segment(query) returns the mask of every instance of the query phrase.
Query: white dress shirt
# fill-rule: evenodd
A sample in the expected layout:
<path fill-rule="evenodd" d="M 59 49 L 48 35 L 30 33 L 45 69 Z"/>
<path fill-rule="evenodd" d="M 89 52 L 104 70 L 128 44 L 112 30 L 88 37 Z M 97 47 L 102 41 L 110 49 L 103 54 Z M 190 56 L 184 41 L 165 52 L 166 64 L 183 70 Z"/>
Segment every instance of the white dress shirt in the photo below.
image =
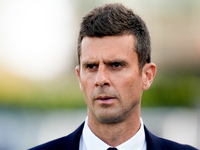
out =
<path fill-rule="evenodd" d="M 88 118 L 86 118 L 84 126 L 80 140 L 79 146 L 79 150 L 107 150 L 110 146 L 97 137 L 90 129 L 88 125 Z M 141 124 L 140 128 L 136 134 L 128 140 L 125 142 L 116 147 L 119 150 L 133 150 L 131 149 L 138 150 L 146 150 L 146 141 L 145 136 L 144 127 L 143 123 L 142 118 L 140 118 Z"/>

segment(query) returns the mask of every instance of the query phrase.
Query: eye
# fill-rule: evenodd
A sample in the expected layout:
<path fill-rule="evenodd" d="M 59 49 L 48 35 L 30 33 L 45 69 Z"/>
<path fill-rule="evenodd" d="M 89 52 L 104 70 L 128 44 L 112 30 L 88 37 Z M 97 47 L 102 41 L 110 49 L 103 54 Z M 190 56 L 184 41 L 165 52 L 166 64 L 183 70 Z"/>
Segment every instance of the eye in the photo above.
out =
<path fill-rule="evenodd" d="M 95 64 L 87 64 L 86 67 L 88 69 L 93 70 L 91 69 L 96 69 L 98 66 Z"/>
<path fill-rule="evenodd" d="M 122 64 L 118 62 L 113 62 L 115 63 L 111 63 L 110 66 L 117 68 L 122 67 Z"/>

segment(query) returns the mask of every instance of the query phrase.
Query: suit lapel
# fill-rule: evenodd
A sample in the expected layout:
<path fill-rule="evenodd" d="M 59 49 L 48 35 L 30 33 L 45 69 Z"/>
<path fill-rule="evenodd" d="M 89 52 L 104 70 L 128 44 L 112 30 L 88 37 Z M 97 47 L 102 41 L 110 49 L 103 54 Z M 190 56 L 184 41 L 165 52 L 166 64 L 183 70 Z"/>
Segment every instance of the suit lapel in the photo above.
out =
<path fill-rule="evenodd" d="M 79 150 L 79 145 L 80 137 L 81 137 L 84 124 L 83 122 L 74 132 L 69 135 L 67 139 L 65 145 L 66 143 L 66 146 L 67 150 Z"/>
<path fill-rule="evenodd" d="M 148 131 L 146 127 L 144 125 L 146 139 L 147 143 L 147 150 L 162 150 L 160 149 L 165 150 L 166 150 L 166 148 L 162 142 L 162 140 L 154 135 L 149 131 Z"/>

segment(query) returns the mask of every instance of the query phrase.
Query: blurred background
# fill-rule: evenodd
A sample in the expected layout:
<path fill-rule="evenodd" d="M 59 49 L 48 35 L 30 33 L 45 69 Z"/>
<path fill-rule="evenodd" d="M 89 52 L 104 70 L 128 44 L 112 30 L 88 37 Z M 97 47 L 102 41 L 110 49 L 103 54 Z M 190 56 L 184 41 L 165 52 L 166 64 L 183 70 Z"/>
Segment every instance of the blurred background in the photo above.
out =
<path fill-rule="evenodd" d="M 103 0 L 99 1 L 81 0 L 0 0 L 0 150 L 16 150 L 27 149 L 34 146 L 68 134 L 79 126 L 84 120 L 87 114 L 86 107 L 82 93 L 80 91 L 74 68 L 77 64 L 76 51 L 79 26 L 82 17 L 89 11 L 95 7 L 106 3 L 119 2 L 132 9 L 144 19 L 150 32 L 152 44 L 152 60 L 158 67 L 157 74 L 151 88 L 144 92 L 142 103 L 142 118 L 148 129 L 157 135 L 182 143 L 187 143 L 200 149 L 200 38 L 200 0 L 131 0 Z"/>

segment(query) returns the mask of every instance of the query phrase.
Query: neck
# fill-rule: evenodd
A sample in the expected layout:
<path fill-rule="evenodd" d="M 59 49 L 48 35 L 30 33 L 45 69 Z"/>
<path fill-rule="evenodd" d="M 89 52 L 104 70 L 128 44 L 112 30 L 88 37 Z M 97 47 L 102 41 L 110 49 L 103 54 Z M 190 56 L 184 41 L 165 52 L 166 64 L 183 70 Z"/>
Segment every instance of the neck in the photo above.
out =
<path fill-rule="evenodd" d="M 99 138 L 106 143 L 111 146 L 115 147 L 123 143 L 129 139 L 136 134 L 139 129 L 141 125 L 140 118 L 140 112 L 139 114 L 133 115 L 131 116 L 127 119 L 121 122 L 115 123 L 102 123 L 98 121 L 93 121 L 95 120 L 90 118 L 92 118 L 88 113 L 88 124 L 93 133 Z"/>

